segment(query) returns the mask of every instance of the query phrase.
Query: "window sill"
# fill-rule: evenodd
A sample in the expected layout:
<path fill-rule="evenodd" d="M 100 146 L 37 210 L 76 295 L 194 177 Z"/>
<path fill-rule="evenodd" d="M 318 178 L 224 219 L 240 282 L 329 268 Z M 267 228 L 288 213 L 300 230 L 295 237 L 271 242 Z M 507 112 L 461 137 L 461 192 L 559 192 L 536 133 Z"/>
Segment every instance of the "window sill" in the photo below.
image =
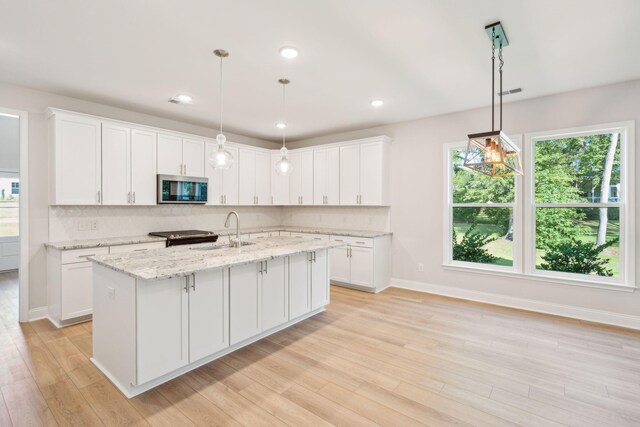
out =
<path fill-rule="evenodd" d="M 483 274 L 513 278 L 545 282 L 549 283 L 600 289 L 625 292 L 633 292 L 637 289 L 635 286 L 613 283 L 602 283 L 586 280 L 536 274 L 521 273 L 505 269 L 487 267 L 485 266 L 477 266 L 462 264 L 442 264 L 443 269 L 452 271 L 473 272 Z"/>

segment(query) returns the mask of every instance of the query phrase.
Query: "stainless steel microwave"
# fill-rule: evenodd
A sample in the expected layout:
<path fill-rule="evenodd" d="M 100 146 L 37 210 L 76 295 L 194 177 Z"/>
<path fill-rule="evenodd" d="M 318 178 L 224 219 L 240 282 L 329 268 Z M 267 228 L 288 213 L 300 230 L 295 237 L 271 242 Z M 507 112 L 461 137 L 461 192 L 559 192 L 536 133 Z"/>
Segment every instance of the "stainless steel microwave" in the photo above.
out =
<path fill-rule="evenodd" d="M 176 175 L 163 175 L 159 174 L 157 177 L 157 204 L 205 204 L 207 201 L 207 194 L 208 178 L 180 176 Z"/>

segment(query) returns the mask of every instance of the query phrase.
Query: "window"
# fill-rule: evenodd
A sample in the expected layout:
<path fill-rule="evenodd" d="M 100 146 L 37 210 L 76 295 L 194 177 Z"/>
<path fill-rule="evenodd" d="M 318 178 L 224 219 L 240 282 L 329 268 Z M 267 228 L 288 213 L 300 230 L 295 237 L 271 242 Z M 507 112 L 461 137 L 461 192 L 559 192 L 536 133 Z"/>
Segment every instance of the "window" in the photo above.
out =
<path fill-rule="evenodd" d="M 11 194 L 14 195 L 19 195 L 19 183 L 17 182 L 11 182 Z"/>
<path fill-rule="evenodd" d="M 634 218 L 628 216 L 630 193 L 626 190 L 631 183 L 625 178 L 628 173 L 628 126 L 613 126 L 609 127 L 594 127 L 575 131 L 541 134 L 530 137 L 532 201 L 530 210 L 531 224 L 531 247 L 530 271 L 539 275 L 585 279 L 595 282 L 619 284 L 631 283 L 630 272 L 625 272 L 626 261 L 632 252 L 633 238 L 629 233 L 633 226 Z"/>
<path fill-rule="evenodd" d="M 449 250 L 447 262 L 454 264 L 488 265 L 499 269 L 512 270 L 518 262 L 516 249 L 520 246 L 514 243 L 519 237 L 517 230 L 519 225 L 516 202 L 516 179 L 512 177 L 490 177 L 473 171 L 463 167 L 466 144 L 457 144 L 448 146 L 447 155 L 447 163 L 450 174 L 448 198 L 448 204 L 450 224 L 447 237 Z"/>
<path fill-rule="evenodd" d="M 528 134 L 524 146 L 524 177 L 491 178 L 462 167 L 466 143 L 446 145 L 447 188 L 446 197 L 448 211 L 445 227 L 445 265 L 455 268 L 471 268 L 547 281 L 605 287 L 634 286 L 635 213 L 633 179 L 633 146 L 627 142 L 633 138 L 634 127 L 632 122 L 568 130 Z M 514 137 L 514 142 L 519 145 L 520 139 Z"/>

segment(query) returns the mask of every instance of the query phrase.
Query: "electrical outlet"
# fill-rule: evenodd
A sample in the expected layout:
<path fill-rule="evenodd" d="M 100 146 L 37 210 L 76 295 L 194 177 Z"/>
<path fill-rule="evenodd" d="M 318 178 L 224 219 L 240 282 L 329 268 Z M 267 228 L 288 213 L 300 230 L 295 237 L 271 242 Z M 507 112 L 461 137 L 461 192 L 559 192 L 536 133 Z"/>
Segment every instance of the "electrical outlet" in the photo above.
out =
<path fill-rule="evenodd" d="M 91 220 L 83 219 L 82 220 L 78 220 L 77 225 L 78 231 L 87 231 L 92 229 L 92 222 Z"/>
<path fill-rule="evenodd" d="M 91 230 L 97 230 L 98 228 L 98 224 L 97 220 L 92 220 L 91 223 Z"/>
<path fill-rule="evenodd" d="M 420 263 L 418 265 L 418 271 L 420 272 L 424 272 L 424 264 Z"/>

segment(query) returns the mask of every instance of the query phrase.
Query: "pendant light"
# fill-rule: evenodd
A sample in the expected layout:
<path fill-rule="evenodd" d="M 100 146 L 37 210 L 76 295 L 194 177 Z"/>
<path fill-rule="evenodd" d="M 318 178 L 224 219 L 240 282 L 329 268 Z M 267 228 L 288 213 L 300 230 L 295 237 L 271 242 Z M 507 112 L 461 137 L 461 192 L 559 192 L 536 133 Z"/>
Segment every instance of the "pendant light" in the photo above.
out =
<path fill-rule="evenodd" d="M 503 93 L 502 84 L 503 67 L 504 63 L 502 53 L 503 47 L 507 47 L 509 43 L 501 23 L 499 22 L 484 27 L 492 42 L 492 55 L 491 59 L 492 65 L 492 130 L 488 132 L 477 133 L 468 135 L 468 144 L 464 162 L 465 167 L 490 176 L 510 176 L 523 175 L 520 150 L 508 137 L 502 130 L 502 97 Z M 500 128 L 496 131 L 495 126 L 495 48 L 499 48 L 499 80 L 500 84 L 499 95 Z"/>
<path fill-rule="evenodd" d="M 210 165 L 215 169 L 222 170 L 226 170 L 232 167 L 234 163 L 234 159 L 230 152 L 225 149 L 226 136 L 223 133 L 223 84 L 222 86 L 223 78 L 223 64 L 222 66 L 223 59 L 229 56 L 228 52 L 221 49 L 214 50 L 215 55 L 220 58 L 219 94 L 220 100 L 220 119 L 219 123 L 220 129 L 219 134 L 215 137 L 219 147 L 210 155 L 209 160 Z"/>
<path fill-rule="evenodd" d="M 283 98 L 282 105 L 282 121 L 285 125 L 282 129 L 282 139 L 283 145 L 280 151 L 282 156 L 280 160 L 276 162 L 276 173 L 283 176 L 287 176 L 292 172 L 293 166 L 291 162 L 288 158 L 288 151 L 286 147 L 286 125 L 285 117 L 286 97 L 285 91 L 286 85 L 291 82 L 287 79 L 282 78 L 277 81 L 282 85 L 282 94 Z"/>

